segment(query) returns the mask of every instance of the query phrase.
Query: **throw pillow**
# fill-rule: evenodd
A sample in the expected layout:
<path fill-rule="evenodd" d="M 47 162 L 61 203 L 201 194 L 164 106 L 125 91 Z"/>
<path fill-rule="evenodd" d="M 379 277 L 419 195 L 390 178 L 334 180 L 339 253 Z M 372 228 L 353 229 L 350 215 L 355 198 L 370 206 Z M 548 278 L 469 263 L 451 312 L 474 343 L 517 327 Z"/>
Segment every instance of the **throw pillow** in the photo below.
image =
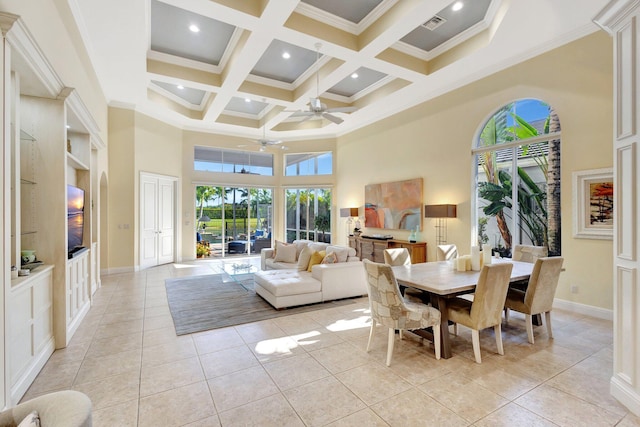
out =
<path fill-rule="evenodd" d="M 324 252 L 326 251 L 317 251 L 312 254 L 310 259 L 309 262 L 307 270 L 309 272 L 313 271 L 312 270 L 313 265 L 320 264 L 324 258 L 326 253 Z"/>
<path fill-rule="evenodd" d="M 334 246 L 328 246 L 327 248 L 327 252 L 334 252 L 337 256 L 338 261 L 336 262 L 346 262 L 348 257 L 350 248 L 346 247 Z"/>
<path fill-rule="evenodd" d="M 278 248 L 274 260 L 275 262 L 296 263 L 296 247 L 293 245 L 287 245 L 281 244 Z"/>
<path fill-rule="evenodd" d="M 335 252 L 328 252 L 325 256 L 321 263 L 322 264 L 333 264 L 339 262 L 338 259 L 338 258 Z"/>
<path fill-rule="evenodd" d="M 38 412 L 34 410 L 30 413 L 22 420 L 18 426 L 19 427 L 40 427 L 40 421 Z"/>
<path fill-rule="evenodd" d="M 305 247 L 301 252 L 298 258 L 298 270 L 301 271 L 307 270 L 309 263 L 309 262 L 314 251 L 309 247 Z"/>
<path fill-rule="evenodd" d="M 279 247 L 284 245 L 285 246 L 291 245 L 289 243 L 283 242 L 276 240 L 275 243 L 273 253 L 274 260 L 277 254 L 278 247 Z"/>

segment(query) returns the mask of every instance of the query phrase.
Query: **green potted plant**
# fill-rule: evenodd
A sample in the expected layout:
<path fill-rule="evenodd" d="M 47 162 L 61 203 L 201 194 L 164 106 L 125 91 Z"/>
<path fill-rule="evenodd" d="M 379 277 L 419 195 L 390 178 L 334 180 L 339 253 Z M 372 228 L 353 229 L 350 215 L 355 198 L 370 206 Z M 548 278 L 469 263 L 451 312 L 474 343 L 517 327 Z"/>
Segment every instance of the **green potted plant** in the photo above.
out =
<path fill-rule="evenodd" d="M 327 214 L 320 214 L 315 217 L 315 219 L 314 223 L 315 229 L 319 230 L 322 234 L 321 242 L 325 242 L 325 232 L 329 230 L 330 228 L 330 216 Z"/>
<path fill-rule="evenodd" d="M 196 250 L 196 252 L 197 258 L 201 258 L 205 256 L 209 256 L 210 252 L 210 248 L 206 245 L 201 243 L 197 243 Z"/>

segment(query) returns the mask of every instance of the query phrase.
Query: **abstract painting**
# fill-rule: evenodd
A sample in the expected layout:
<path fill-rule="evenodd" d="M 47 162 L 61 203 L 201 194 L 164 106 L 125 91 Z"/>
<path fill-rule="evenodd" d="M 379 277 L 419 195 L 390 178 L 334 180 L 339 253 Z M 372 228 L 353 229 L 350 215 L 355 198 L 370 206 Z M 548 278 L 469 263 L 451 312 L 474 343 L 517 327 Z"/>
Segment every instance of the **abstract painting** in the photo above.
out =
<path fill-rule="evenodd" d="M 370 228 L 415 230 L 417 226 L 420 231 L 423 214 L 423 178 L 418 178 L 409 180 L 367 185 L 365 187 L 365 227 Z"/>
<path fill-rule="evenodd" d="M 612 168 L 574 172 L 574 236 L 580 238 L 605 239 L 613 239 L 613 214 L 614 192 Z"/>

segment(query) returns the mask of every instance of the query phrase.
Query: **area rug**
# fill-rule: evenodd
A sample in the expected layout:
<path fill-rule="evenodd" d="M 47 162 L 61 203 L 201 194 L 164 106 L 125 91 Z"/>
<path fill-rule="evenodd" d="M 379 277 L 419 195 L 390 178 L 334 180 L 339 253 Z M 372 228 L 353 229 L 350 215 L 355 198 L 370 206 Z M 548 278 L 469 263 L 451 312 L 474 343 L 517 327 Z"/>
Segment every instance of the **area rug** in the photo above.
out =
<path fill-rule="evenodd" d="M 355 303 L 353 299 L 347 299 L 277 310 L 254 292 L 252 275 L 247 275 L 242 282 L 230 281 L 224 282 L 225 275 L 219 274 L 176 278 L 165 280 L 168 302 L 177 335 L 181 335 L 247 323 L 316 310 L 346 305 Z"/>

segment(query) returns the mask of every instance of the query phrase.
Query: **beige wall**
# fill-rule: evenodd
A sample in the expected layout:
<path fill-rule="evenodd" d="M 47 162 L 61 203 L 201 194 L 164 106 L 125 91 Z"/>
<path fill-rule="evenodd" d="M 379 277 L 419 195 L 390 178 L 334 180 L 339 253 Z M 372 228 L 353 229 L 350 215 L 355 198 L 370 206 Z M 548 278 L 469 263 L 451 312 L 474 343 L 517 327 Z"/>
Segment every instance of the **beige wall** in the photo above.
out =
<path fill-rule="evenodd" d="M 109 163 L 108 210 L 108 265 L 103 265 L 102 269 L 116 270 L 120 268 L 132 267 L 135 256 L 135 234 L 134 230 L 136 198 L 135 200 L 137 178 L 134 170 L 135 160 L 135 111 L 129 110 L 109 108 L 109 145 L 108 149 Z"/>
<path fill-rule="evenodd" d="M 458 205 L 458 219 L 448 220 L 448 241 L 457 244 L 463 253 L 468 253 L 471 242 L 470 219 L 471 215 L 472 159 L 470 152 L 473 141 L 484 122 L 500 106 L 519 98 L 538 98 L 554 106 L 559 114 L 562 130 L 562 248 L 566 271 L 562 274 L 557 298 L 612 310 L 612 241 L 576 239 L 572 238 L 572 175 L 574 171 L 612 166 L 611 136 L 612 132 L 612 40 L 603 33 L 597 33 L 503 71 L 364 129 L 338 139 L 338 165 L 336 201 L 338 206 L 363 206 L 365 184 L 420 177 L 424 179 L 424 204 L 453 203 Z M 425 219 L 419 238 L 429 243 L 428 258 L 434 260 L 435 232 L 433 220 Z M 578 294 L 570 294 L 570 285 L 579 285 Z M 393 232 L 398 237 L 407 237 L 408 232 Z"/>

